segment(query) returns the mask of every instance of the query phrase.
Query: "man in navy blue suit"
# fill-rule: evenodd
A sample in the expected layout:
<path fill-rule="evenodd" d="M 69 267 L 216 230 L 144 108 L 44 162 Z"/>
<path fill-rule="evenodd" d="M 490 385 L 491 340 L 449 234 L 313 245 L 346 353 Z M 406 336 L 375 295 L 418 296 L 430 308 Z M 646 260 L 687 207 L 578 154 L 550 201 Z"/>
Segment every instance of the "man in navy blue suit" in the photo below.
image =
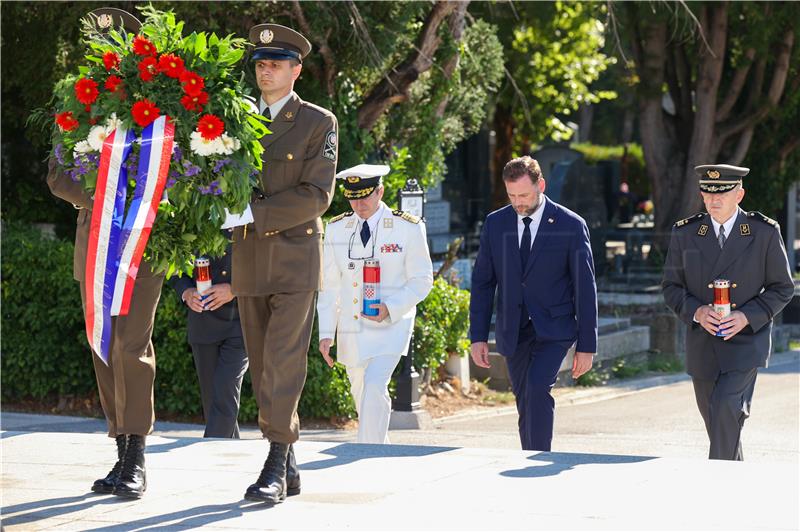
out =
<path fill-rule="evenodd" d="M 511 204 L 488 215 L 481 234 L 480 247 L 473 271 L 470 310 L 471 355 L 476 365 L 489 368 L 488 338 L 495 296 L 497 294 L 496 338 L 498 350 L 506 359 L 519 415 L 519 432 L 523 450 L 551 450 L 555 403 L 551 393 L 560 367 L 569 349 L 577 342 L 572 374 L 575 379 L 590 369 L 597 344 L 597 303 L 593 261 L 587 225 L 579 215 L 552 201 L 544 195 L 545 181 L 536 160 L 525 156 L 508 161 L 503 171 L 503 179 Z"/>

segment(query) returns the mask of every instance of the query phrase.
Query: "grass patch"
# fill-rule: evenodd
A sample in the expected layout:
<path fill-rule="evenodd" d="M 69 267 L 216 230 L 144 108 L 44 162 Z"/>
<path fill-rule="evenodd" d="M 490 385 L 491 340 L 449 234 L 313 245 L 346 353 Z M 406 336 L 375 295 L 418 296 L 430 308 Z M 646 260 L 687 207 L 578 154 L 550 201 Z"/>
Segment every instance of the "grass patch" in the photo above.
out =
<path fill-rule="evenodd" d="M 612 367 L 612 373 L 615 378 L 620 379 L 625 379 L 637 376 L 643 373 L 646 369 L 645 365 L 633 365 L 626 363 L 625 359 L 619 359 Z"/>
<path fill-rule="evenodd" d="M 606 371 L 604 371 L 599 368 L 592 368 L 584 374 L 579 377 L 574 381 L 576 385 L 585 387 L 596 386 L 600 386 L 606 384 L 608 380 L 608 375 Z"/>
<path fill-rule="evenodd" d="M 482 398 L 482 403 L 499 404 L 504 404 L 515 403 L 515 397 L 512 391 L 492 391 Z"/>
<path fill-rule="evenodd" d="M 794 339 L 789 341 L 789 349 L 792 350 L 800 350 L 800 340 Z"/>
<path fill-rule="evenodd" d="M 648 365 L 648 370 L 653 371 L 667 373 L 679 373 L 684 371 L 684 365 L 682 360 L 673 355 L 659 354 L 660 355 L 651 356 Z"/>

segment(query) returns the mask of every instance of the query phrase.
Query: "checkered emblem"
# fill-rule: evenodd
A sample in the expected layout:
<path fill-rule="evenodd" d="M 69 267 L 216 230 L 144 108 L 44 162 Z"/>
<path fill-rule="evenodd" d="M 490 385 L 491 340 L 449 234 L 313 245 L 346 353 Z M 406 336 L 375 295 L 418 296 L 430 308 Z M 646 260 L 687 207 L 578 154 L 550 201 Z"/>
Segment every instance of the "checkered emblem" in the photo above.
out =
<path fill-rule="evenodd" d="M 374 299 L 375 295 L 375 288 L 373 287 L 365 287 L 365 291 L 364 296 L 365 299 L 370 300 Z"/>

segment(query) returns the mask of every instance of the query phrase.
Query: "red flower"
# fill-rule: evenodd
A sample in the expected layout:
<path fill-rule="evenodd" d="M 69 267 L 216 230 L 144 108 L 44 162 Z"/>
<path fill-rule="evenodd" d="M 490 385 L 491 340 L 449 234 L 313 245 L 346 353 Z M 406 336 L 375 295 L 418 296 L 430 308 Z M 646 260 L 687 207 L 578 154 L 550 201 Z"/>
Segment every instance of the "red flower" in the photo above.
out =
<path fill-rule="evenodd" d="M 152 42 L 140 35 L 137 35 L 133 42 L 133 51 L 136 55 L 145 56 L 154 56 L 158 53 Z"/>
<path fill-rule="evenodd" d="M 201 111 L 203 107 L 208 101 L 208 93 L 201 91 L 198 95 L 194 96 L 188 95 L 183 96 L 180 101 L 181 103 L 187 111 Z"/>
<path fill-rule="evenodd" d="M 85 108 L 84 108 L 87 113 L 91 113 L 91 105 L 86 105 Z"/>
<path fill-rule="evenodd" d="M 97 122 L 97 118 L 95 117 L 90 117 L 89 121 L 88 121 L 90 125 L 95 125 Z"/>
<path fill-rule="evenodd" d="M 167 76 L 171 78 L 179 78 L 184 71 L 184 63 L 181 58 L 173 54 L 162 54 L 159 59 L 158 66 L 159 70 Z"/>
<path fill-rule="evenodd" d="M 81 103 L 87 105 L 94 103 L 99 93 L 98 89 L 98 85 L 94 80 L 87 78 L 81 78 L 75 83 L 74 88 L 76 99 Z"/>
<path fill-rule="evenodd" d="M 71 131 L 77 129 L 79 125 L 79 123 L 73 116 L 72 112 L 64 112 L 62 113 L 56 114 L 55 119 L 56 123 L 62 131 Z"/>
<path fill-rule="evenodd" d="M 121 60 L 119 55 L 113 52 L 109 51 L 103 55 L 103 63 L 107 71 L 109 71 L 119 66 Z"/>
<path fill-rule="evenodd" d="M 104 86 L 107 91 L 112 92 L 116 92 L 117 88 L 121 84 L 123 80 L 118 76 L 112 74 L 107 79 Z"/>
<path fill-rule="evenodd" d="M 159 117 L 160 109 L 152 102 L 146 99 L 144 99 L 133 104 L 131 112 L 134 120 L 140 127 L 146 127 Z"/>
<path fill-rule="evenodd" d="M 206 114 L 199 119 L 196 130 L 198 131 L 205 140 L 213 140 L 220 136 L 224 131 L 224 124 L 222 120 L 213 114 Z"/>
<path fill-rule="evenodd" d="M 183 85 L 183 89 L 186 94 L 193 96 L 197 96 L 204 89 L 204 78 L 203 78 L 197 74 L 190 71 L 184 71 L 180 76 L 180 81 Z"/>
<path fill-rule="evenodd" d="M 158 74 L 157 64 L 157 60 L 153 57 L 145 57 L 138 65 L 139 75 L 142 80 L 146 82 L 152 81 L 154 77 Z"/>

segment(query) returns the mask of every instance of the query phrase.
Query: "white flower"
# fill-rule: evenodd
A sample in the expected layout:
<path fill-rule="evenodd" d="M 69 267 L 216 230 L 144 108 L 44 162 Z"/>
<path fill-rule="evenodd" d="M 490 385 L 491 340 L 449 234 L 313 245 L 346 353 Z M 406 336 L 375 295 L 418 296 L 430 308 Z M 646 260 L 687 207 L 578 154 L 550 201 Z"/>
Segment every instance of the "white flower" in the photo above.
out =
<path fill-rule="evenodd" d="M 210 141 L 203 138 L 199 132 L 195 131 L 191 133 L 190 150 L 196 154 L 203 156 L 209 156 L 217 153 L 217 147 L 215 143 L 217 139 Z"/>
<path fill-rule="evenodd" d="M 226 155 L 229 155 L 236 151 L 241 147 L 241 143 L 239 139 L 230 137 L 225 133 L 224 133 L 219 137 L 222 143 L 224 151 L 222 153 Z"/>
<path fill-rule="evenodd" d="M 82 140 L 77 143 L 74 148 L 73 154 L 76 159 L 79 154 L 87 153 L 95 151 L 91 146 L 88 141 Z"/>
<path fill-rule="evenodd" d="M 110 132 L 106 127 L 100 126 L 94 126 L 90 131 L 88 136 L 86 140 L 91 148 L 91 151 L 101 151 L 103 144 L 105 140 L 108 136 Z"/>
<path fill-rule="evenodd" d="M 107 118 L 105 126 L 108 134 L 110 134 L 113 130 L 122 125 L 122 120 L 118 119 L 115 113 L 113 113 Z"/>

